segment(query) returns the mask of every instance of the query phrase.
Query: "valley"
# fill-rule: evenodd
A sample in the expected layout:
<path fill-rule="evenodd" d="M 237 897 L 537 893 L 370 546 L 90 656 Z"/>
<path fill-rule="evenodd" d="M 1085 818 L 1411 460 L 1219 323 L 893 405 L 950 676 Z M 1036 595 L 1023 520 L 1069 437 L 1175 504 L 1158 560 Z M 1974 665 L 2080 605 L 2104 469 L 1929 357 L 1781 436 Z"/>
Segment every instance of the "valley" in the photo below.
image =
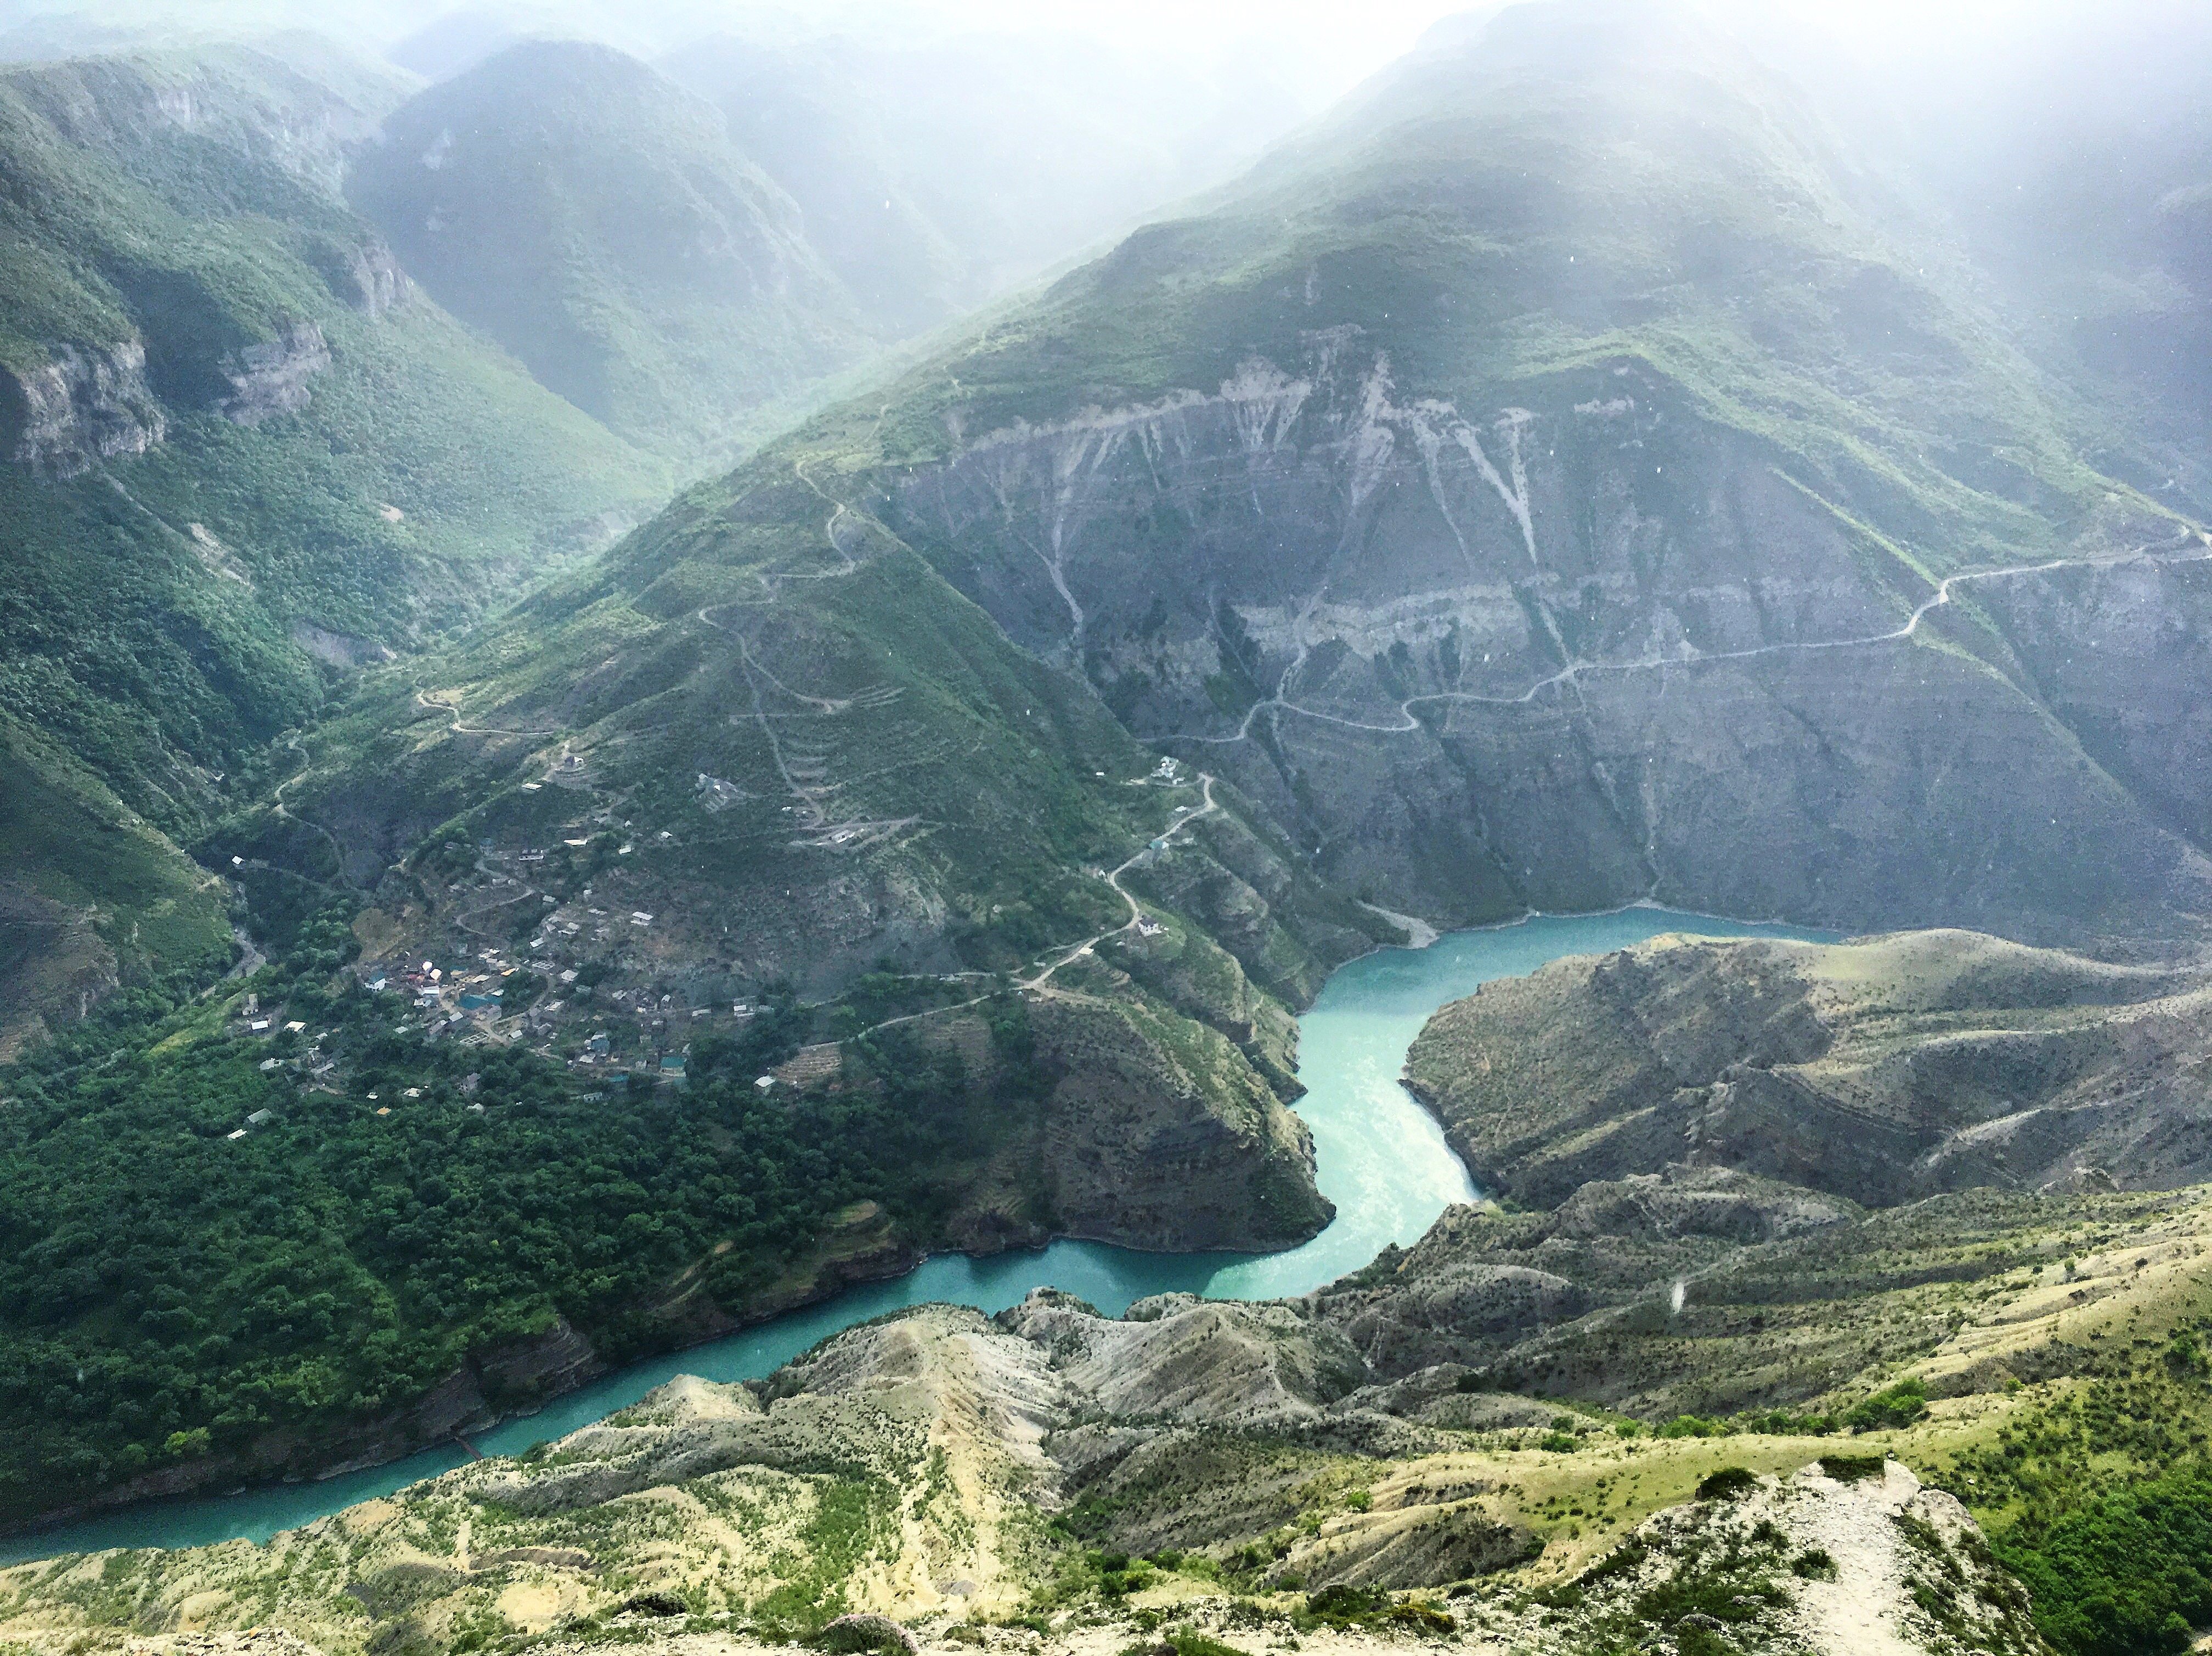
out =
<path fill-rule="evenodd" d="M 202 28 L 57 0 L 0 73 L 0 1656 L 450 1656 L 607 1646 L 1215 1656 L 1297 1649 L 2171 1656 L 2212 1627 L 2212 1286 L 2204 1262 L 2212 1040 L 2212 508 L 2195 405 L 2212 111 L 2172 70 L 2212 34 L 2154 0 L 2093 39 L 2054 15 L 1994 52 L 1858 59 L 1806 20 L 1660 0 L 1534 0 L 1449 18 L 1314 114 L 1256 42 L 1212 59 L 1017 28 L 656 6 L 314 20 L 290 0 L 223 0 Z M 2121 105 L 2078 96 L 2094 63 L 2138 79 Z"/>

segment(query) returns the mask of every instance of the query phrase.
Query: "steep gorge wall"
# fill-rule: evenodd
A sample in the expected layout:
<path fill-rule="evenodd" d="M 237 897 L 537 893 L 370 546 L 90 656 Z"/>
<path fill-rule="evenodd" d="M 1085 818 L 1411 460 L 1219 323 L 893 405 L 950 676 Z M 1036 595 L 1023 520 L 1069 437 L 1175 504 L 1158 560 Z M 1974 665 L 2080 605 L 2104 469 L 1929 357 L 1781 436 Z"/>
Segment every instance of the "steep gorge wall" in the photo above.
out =
<path fill-rule="evenodd" d="M 1387 356 L 1352 330 L 1315 337 L 1296 373 L 1251 362 L 1217 392 L 991 434 L 890 485 L 878 509 L 1023 643 L 1081 669 L 1138 735 L 1224 774 L 1292 828 L 1317 870 L 1395 908 L 1455 922 L 1653 898 L 1698 909 L 1839 924 L 1969 923 L 2034 936 L 2062 929 L 2171 929 L 2211 891 L 2206 784 L 2156 764 L 2163 746 L 2198 746 L 2211 597 L 2202 543 L 2172 522 L 2117 508 L 2018 562 L 2075 566 L 1968 577 L 1951 587 L 1860 521 L 1911 510 L 1881 500 L 1832 504 L 1791 477 L 1759 440 L 1707 419 L 1649 367 L 1623 361 L 1522 389 L 1523 405 L 1473 414 L 1395 392 Z"/>

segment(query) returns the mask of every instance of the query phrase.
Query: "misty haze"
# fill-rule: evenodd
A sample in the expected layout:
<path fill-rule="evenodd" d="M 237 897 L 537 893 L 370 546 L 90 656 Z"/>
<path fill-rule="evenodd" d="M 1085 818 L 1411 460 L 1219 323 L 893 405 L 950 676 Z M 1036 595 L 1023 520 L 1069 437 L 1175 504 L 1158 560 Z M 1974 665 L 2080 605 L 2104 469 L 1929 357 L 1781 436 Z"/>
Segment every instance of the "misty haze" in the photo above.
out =
<path fill-rule="evenodd" d="M 0 0 L 0 1656 L 762 1656 L 778 1645 L 885 1656 L 2172 1656 L 2212 1642 L 2212 15 L 2184 0 L 1382 0 L 1357 9 L 1296 0 Z"/>

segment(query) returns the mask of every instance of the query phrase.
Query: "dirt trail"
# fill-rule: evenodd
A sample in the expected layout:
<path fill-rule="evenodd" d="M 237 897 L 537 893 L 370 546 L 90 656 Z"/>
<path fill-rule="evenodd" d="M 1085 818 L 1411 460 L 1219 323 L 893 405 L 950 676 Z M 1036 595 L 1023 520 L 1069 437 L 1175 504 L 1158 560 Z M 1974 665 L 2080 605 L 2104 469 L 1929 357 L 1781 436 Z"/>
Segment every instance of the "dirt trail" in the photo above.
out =
<path fill-rule="evenodd" d="M 1107 874 L 1106 880 L 1128 907 L 1129 917 L 1122 925 L 1097 935 L 1073 946 L 1022 987 L 1041 990 L 1055 973 L 1075 959 L 1091 955 L 1097 944 L 1133 928 L 1142 918 L 1142 909 L 1137 899 L 1121 885 L 1121 877 L 1146 856 L 1152 847 L 1146 845 Z M 1201 804 L 1183 809 L 1155 839 L 1165 841 L 1191 822 L 1218 810 L 1213 797 L 1214 776 L 1201 772 Z"/>
<path fill-rule="evenodd" d="M 1388 725 L 1346 718 L 1297 704 L 1289 698 L 1291 681 L 1309 652 L 1303 640 L 1275 694 L 1249 708 L 1235 733 L 1229 735 L 1166 737 L 1158 740 L 1218 746 L 1244 742 L 1260 713 L 1272 710 L 1371 734 L 1403 734 L 1425 728 L 1411 711 L 1415 706 L 1459 703 L 1508 707 L 1529 704 L 1546 691 L 1562 685 L 1577 686 L 1584 676 L 1660 671 L 1784 654 L 1860 648 L 1911 639 L 1930 612 L 1950 604 L 1954 588 L 1963 584 L 2043 574 L 2063 569 L 2112 569 L 2139 562 L 2164 565 L 2212 561 L 2212 551 L 2160 557 L 2145 545 L 2111 557 L 2055 559 L 2038 563 L 1964 572 L 1942 578 L 1932 596 L 1917 606 L 1901 626 L 1881 633 L 1829 640 L 1795 641 L 1729 651 L 1699 651 L 1615 662 L 1571 662 L 1516 695 L 1497 696 L 1463 691 L 1443 691 L 1408 697 L 1399 704 L 1399 723 Z M 2183 534 L 2182 542 L 2194 539 L 2193 532 Z"/>
<path fill-rule="evenodd" d="M 1121 925 L 1094 935 L 1066 947 L 1029 979 L 1016 978 L 1016 989 L 1042 993 L 1061 993 L 1048 987 L 1050 979 L 1059 970 L 1079 959 L 1091 955 L 1097 944 L 1133 929 L 1142 918 L 1141 904 L 1121 883 L 1122 876 L 1146 855 L 1151 845 L 1147 844 L 1106 874 L 1105 879 L 1128 907 L 1129 917 Z M 1182 809 L 1155 839 L 1165 840 L 1192 822 L 1220 809 L 1213 798 L 1214 776 L 1200 772 L 1201 804 Z M 986 995 L 953 1004 L 889 1019 L 859 1032 L 860 1036 L 927 1018 L 975 1008 L 995 996 Z"/>

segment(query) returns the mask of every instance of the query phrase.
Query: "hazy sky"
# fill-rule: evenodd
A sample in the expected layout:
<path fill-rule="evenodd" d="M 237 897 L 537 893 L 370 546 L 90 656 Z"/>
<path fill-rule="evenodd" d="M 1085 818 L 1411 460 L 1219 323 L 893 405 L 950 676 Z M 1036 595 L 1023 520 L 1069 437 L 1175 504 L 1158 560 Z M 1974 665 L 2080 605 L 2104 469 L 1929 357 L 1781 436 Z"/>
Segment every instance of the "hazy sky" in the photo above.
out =
<path fill-rule="evenodd" d="M 453 12 L 482 11 L 544 32 L 592 34 L 653 57 L 724 27 L 783 39 L 833 30 L 894 36 L 975 29 L 1020 33 L 1042 29 L 1091 33 L 1127 52 L 1217 67 L 1226 52 L 1253 71 L 1286 75 L 1315 103 L 1329 100 L 1406 52 L 1428 27 L 1449 15 L 1498 9 L 1504 0 L 348 0 L 333 9 L 325 0 L 0 0 L 0 26 L 52 12 L 118 26 L 157 15 L 202 24 L 254 18 L 333 30 L 378 50 Z M 2056 17 L 2085 21 L 2111 15 L 2115 0 L 1686 0 L 1722 10 L 1734 8 L 1764 23 L 1791 16 L 1818 23 L 1853 54 L 1881 61 L 1956 55 L 1964 45 L 1974 58 L 2020 44 Z M 2208 3 L 2208 0 L 2130 0 L 2124 10 L 2146 13 Z"/>
<path fill-rule="evenodd" d="M 1342 89 L 1403 53 L 1436 21 L 1469 10 L 1498 10 L 1505 0 L 830 0 L 816 15 L 896 17 L 922 24 L 1019 31 L 1045 27 L 1095 33 L 1123 46 L 1207 57 L 1229 46 L 1260 40 L 1275 42 L 1286 56 L 1314 64 Z M 1878 58 L 1953 52 L 1966 41 L 1996 45 L 2062 15 L 2093 15 L 2110 0 L 1704 0 L 1717 12 L 1736 8 L 1765 21 L 1785 15 L 1813 22 L 1856 52 Z"/>

